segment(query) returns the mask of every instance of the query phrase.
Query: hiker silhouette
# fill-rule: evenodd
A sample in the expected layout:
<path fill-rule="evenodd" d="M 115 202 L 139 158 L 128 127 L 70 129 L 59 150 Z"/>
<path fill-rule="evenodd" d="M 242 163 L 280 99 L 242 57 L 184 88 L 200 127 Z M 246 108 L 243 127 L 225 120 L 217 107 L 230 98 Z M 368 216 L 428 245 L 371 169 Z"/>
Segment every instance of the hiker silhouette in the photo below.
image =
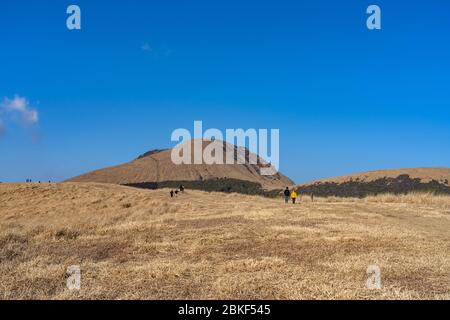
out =
<path fill-rule="evenodd" d="M 297 192 L 294 190 L 291 192 L 291 195 L 292 203 L 295 204 L 298 196 Z"/>
<path fill-rule="evenodd" d="M 288 186 L 287 188 L 286 186 L 286 188 L 284 192 L 285 202 L 286 204 L 290 201 L 289 200 L 291 193 Z"/>

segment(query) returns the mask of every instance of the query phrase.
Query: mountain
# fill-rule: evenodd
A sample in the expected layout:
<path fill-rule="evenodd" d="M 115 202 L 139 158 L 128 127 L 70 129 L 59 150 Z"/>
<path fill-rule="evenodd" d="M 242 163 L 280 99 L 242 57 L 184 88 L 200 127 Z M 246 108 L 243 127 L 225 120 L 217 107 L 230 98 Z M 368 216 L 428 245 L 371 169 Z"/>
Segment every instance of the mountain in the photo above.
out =
<path fill-rule="evenodd" d="M 411 168 L 409 169 L 382 170 L 324 179 L 317 180 L 300 185 L 296 187 L 300 193 L 313 194 L 320 196 L 362 197 L 369 195 L 385 193 L 392 193 L 397 194 L 413 192 L 431 192 L 441 194 L 450 194 L 450 168 Z"/>
<path fill-rule="evenodd" d="M 260 170 L 271 168 L 263 159 L 251 153 L 247 149 L 217 140 L 213 141 L 201 140 L 202 151 L 216 147 L 223 150 L 224 155 L 232 151 L 234 164 L 175 164 L 171 159 L 172 149 L 158 150 L 149 151 L 130 162 L 116 166 L 94 171 L 69 179 L 68 182 L 92 182 L 109 183 L 154 189 L 164 187 L 175 187 L 180 184 L 197 189 L 216 191 L 235 191 L 247 193 L 259 193 L 254 191 L 259 188 L 260 191 L 282 189 L 288 186 L 293 186 L 294 182 L 279 172 L 272 175 L 262 175 Z M 257 159 L 257 164 L 251 164 L 249 159 Z M 244 164 L 237 164 L 238 159 L 243 160 Z M 191 159 L 193 163 L 194 148 L 192 150 Z M 191 145 L 194 146 L 194 141 L 190 141 Z M 246 189 L 256 189 L 251 192 Z"/>

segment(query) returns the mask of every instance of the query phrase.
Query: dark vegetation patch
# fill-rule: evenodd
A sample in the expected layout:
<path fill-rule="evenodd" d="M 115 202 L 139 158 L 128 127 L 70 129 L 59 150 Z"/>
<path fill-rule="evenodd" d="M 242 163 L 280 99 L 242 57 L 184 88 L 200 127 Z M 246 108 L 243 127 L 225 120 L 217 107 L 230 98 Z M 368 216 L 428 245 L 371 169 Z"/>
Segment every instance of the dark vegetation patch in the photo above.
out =
<path fill-rule="evenodd" d="M 428 182 L 424 182 L 419 178 L 412 178 L 406 174 L 393 178 L 384 177 L 373 181 L 364 182 L 358 179 L 340 183 L 330 182 L 318 183 L 311 185 L 299 187 L 298 192 L 302 194 L 314 194 L 315 196 L 326 197 L 330 196 L 345 197 L 358 197 L 360 198 L 368 196 L 386 193 L 399 194 L 406 194 L 412 192 L 430 192 L 436 194 L 450 194 L 450 187 L 435 180 Z"/>
<path fill-rule="evenodd" d="M 321 182 L 306 186 L 301 186 L 296 190 L 301 194 L 314 194 L 315 196 L 324 197 L 334 196 L 339 197 L 356 197 L 361 198 L 372 195 L 376 195 L 385 193 L 400 194 L 406 194 L 412 192 L 430 192 L 436 194 L 450 194 L 450 187 L 444 183 L 434 180 L 428 182 L 424 182 L 419 178 L 412 178 L 406 174 L 393 178 L 385 177 L 372 181 L 350 180 L 342 183 L 328 182 Z M 279 197 L 283 190 L 264 190 L 259 183 L 235 179 L 223 178 L 193 181 L 175 181 L 149 182 L 126 184 L 126 186 L 153 190 L 165 188 L 170 188 L 175 189 L 182 185 L 188 189 L 212 192 L 238 193 L 249 195 L 257 195 L 274 198 Z"/>
<path fill-rule="evenodd" d="M 63 263 L 68 260 L 71 260 L 83 262 L 89 261 L 96 262 L 107 261 L 118 262 L 129 261 L 132 259 L 133 251 L 133 247 L 123 242 L 116 241 L 111 239 L 103 240 L 86 240 L 84 241 L 80 240 L 76 242 L 64 242 L 66 243 L 56 242 L 38 246 L 35 251 L 41 254 L 51 255 L 53 260 L 59 263 Z"/>
<path fill-rule="evenodd" d="M 44 278 L 46 277 L 31 277 L 17 278 L 17 274 L 11 273 L 9 282 L 4 286 L 9 289 L 4 292 L 4 296 L 6 299 L 33 300 L 37 297 L 51 297 L 56 295 L 66 287 L 65 282 L 62 276 L 55 275 L 54 277 Z"/>
<path fill-rule="evenodd" d="M 200 219 L 202 218 L 194 219 L 189 219 L 175 220 L 171 223 L 182 229 L 191 228 L 195 229 L 206 228 L 221 228 L 226 227 L 231 225 L 236 226 L 240 224 L 244 224 L 247 220 L 241 216 L 237 216 L 235 217 L 230 217 L 212 218 Z"/>
<path fill-rule="evenodd" d="M 239 193 L 249 195 L 259 195 L 269 197 L 276 197 L 280 195 L 281 190 L 272 190 L 268 191 L 263 189 L 261 184 L 253 182 L 235 179 L 223 178 L 219 178 L 217 179 L 213 179 L 193 181 L 175 181 L 153 182 L 149 182 L 126 184 L 126 186 L 139 188 L 157 190 L 155 189 L 170 188 L 175 189 L 182 185 L 188 189 L 212 192 Z"/>
<path fill-rule="evenodd" d="M 321 265 L 324 261 L 342 260 L 344 256 L 359 255 L 369 252 L 380 252 L 384 250 L 397 250 L 397 244 L 392 242 L 390 239 L 383 240 L 375 238 L 359 239 L 342 239 L 338 241 L 308 240 L 303 241 L 296 239 L 263 239 L 255 237 L 248 237 L 227 241 L 221 244 L 207 244 L 196 247 L 193 253 L 190 255 L 191 259 L 201 260 L 219 256 L 221 261 L 228 261 L 236 259 L 242 259 L 251 258 L 256 259 L 262 257 L 277 257 L 283 259 L 288 263 L 292 263 L 305 266 L 309 265 L 314 266 Z"/>
<path fill-rule="evenodd" d="M 72 230 L 62 229 L 64 230 L 60 230 L 55 233 L 55 239 L 58 240 L 63 240 L 67 241 L 71 240 L 75 240 L 80 236 L 80 232 Z"/>
<path fill-rule="evenodd" d="M 141 155 L 136 159 L 141 159 L 152 155 L 157 154 L 166 150 L 168 149 L 154 149 L 156 150 L 152 150 Z"/>
<path fill-rule="evenodd" d="M 28 248 L 28 239 L 21 235 L 11 233 L 0 237 L 0 263 L 7 261 L 11 261 L 22 256 Z"/>

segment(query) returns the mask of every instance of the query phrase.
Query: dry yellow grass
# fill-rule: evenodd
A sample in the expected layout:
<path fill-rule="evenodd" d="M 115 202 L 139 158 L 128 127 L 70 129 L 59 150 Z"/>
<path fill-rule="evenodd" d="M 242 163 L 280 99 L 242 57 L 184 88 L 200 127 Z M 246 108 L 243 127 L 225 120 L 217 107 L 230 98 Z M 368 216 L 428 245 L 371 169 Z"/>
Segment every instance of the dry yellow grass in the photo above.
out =
<path fill-rule="evenodd" d="M 450 198 L 427 195 L 393 196 L 388 195 L 363 199 L 318 199 L 313 203 L 305 196 L 299 205 L 285 205 L 282 200 L 231 194 L 208 193 L 189 191 L 173 200 L 168 197 L 168 190 L 148 191 L 112 185 L 67 183 L 46 185 L 0 185 L 0 298 L 7 299 L 306 299 L 450 299 Z M 69 291 L 66 287 L 66 268 L 78 264 L 82 271 L 82 286 L 80 291 Z M 365 287 L 368 265 L 377 265 L 381 268 L 382 290 L 369 290 Z"/>

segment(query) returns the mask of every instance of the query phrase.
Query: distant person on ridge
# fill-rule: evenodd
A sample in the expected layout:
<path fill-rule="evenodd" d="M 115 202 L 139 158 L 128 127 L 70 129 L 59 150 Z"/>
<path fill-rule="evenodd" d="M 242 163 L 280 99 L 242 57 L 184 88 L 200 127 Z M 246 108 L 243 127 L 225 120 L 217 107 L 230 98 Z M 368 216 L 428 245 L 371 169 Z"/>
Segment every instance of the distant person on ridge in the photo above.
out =
<path fill-rule="evenodd" d="M 284 190 L 285 203 L 288 204 L 291 193 L 288 187 L 287 186 L 285 192 Z"/>
<path fill-rule="evenodd" d="M 294 190 L 293 190 L 291 194 L 292 203 L 295 204 L 296 202 L 296 200 L 298 196 L 297 192 Z"/>

